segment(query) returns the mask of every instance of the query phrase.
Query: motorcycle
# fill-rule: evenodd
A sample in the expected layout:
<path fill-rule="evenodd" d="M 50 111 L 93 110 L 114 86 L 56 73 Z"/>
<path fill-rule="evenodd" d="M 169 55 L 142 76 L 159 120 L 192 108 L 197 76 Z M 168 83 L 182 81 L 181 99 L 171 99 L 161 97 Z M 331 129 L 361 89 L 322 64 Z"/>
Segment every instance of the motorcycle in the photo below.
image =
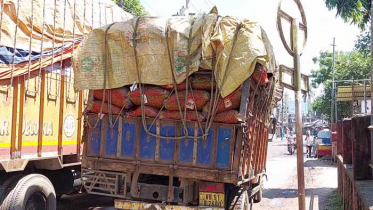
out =
<path fill-rule="evenodd" d="M 295 153 L 296 149 L 296 142 L 294 137 L 289 137 L 288 140 L 288 145 L 287 143 L 288 149 L 288 151 L 290 155 L 293 155 Z"/>

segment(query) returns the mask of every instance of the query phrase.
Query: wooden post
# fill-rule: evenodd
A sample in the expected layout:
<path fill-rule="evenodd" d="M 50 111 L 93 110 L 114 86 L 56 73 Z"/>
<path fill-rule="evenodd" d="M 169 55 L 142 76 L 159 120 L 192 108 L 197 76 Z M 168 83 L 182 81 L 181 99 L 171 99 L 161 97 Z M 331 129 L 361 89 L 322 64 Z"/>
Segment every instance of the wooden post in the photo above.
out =
<path fill-rule="evenodd" d="M 11 159 L 17 158 L 15 153 L 17 150 L 16 146 L 16 142 L 17 132 L 16 134 L 17 126 L 17 117 L 18 97 L 18 93 L 19 77 L 17 77 L 14 79 L 13 86 L 13 99 L 12 114 L 12 118 L 11 137 L 11 149 L 10 153 Z"/>
<path fill-rule="evenodd" d="M 365 116 L 361 117 L 356 117 L 352 118 L 351 130 L 352 138 L 352 146 L 353 150 L 352 156 L 353 172 L 354 180 L 370 180 L 372 177 L 372 170 L 369 165 L 371 157 L 370 144 L 370 133 L 368 129 L 370 122 L 370 116 Z"/>
<path fill-rule="evenodd" d="M 352 164 L 352 149 L 351 130 L 351 119 L 344 119 L 342 123 L 342 151 L 343 163 L 346 164 Z"/>
<path fill-rule="evenodd" d="M 338 121 L 337 124 L 337 155 L 342 155 L 342 135 L 343 137 L 342 132 L 342 121 Z"/>

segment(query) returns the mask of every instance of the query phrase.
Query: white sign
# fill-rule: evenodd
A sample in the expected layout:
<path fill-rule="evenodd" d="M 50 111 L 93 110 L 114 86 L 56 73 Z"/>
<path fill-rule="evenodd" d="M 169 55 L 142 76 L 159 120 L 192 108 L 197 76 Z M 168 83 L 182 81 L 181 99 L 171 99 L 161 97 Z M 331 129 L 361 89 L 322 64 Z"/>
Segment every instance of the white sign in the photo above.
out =
<path fill-rule="evenodd" d="M 64 132 L 67 137 L 72 137 L 74 135 L 75 127 L 75 120 L 73 116 L 71 115 L 67 115 L 64 121 Z"/>

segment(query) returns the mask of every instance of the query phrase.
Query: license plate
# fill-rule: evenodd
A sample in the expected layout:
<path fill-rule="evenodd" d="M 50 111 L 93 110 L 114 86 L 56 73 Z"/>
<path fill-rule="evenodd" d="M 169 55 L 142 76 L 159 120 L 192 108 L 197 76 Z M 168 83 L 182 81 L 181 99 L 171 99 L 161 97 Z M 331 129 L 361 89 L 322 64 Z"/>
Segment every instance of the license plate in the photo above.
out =
<path fill-rule="evenodd" d="M 206 206 L 219 207 L 223 208 L 224 207 L 225 195 L 221 193 L 216 193 L 200 192 L 199 195 L 199 205 L 202 206 Z"/>

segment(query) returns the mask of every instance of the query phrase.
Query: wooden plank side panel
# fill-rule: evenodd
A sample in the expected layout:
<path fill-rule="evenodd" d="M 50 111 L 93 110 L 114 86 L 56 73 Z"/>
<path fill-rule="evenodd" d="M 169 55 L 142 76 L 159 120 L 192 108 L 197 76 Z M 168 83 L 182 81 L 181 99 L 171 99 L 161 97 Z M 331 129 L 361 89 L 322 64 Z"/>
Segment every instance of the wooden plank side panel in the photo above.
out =
<path fill-rule="evenodd" d="M 356 117 L 352 118 L 351 132 L 352 136 L 352 146 L 353 150 L 352 159 L 353 168 L 354 180 L 368 180 L 372 179 L 372 170 L 369 165 L 371 159 L 370 142 L 370 133 L 368 129 L 367 129 L 370 124 L 370 116 L 364 116 L 362 117 Z"/>
<path fill-rule="evenodd" d="M 351 119 L 344 119 L 342 123 L 342 151 L 343 163 L 346 164 L 351 164 L 352 162 L 352 149 L 351 130 Z"/>
<path fill-rule="evenodd" d="M 337 126 L 337 155 L 342 155 L 342 134 L 343 136 L 342 130 L 343 132 L 342 125 L 342 121 L 338 121 Z"/>

